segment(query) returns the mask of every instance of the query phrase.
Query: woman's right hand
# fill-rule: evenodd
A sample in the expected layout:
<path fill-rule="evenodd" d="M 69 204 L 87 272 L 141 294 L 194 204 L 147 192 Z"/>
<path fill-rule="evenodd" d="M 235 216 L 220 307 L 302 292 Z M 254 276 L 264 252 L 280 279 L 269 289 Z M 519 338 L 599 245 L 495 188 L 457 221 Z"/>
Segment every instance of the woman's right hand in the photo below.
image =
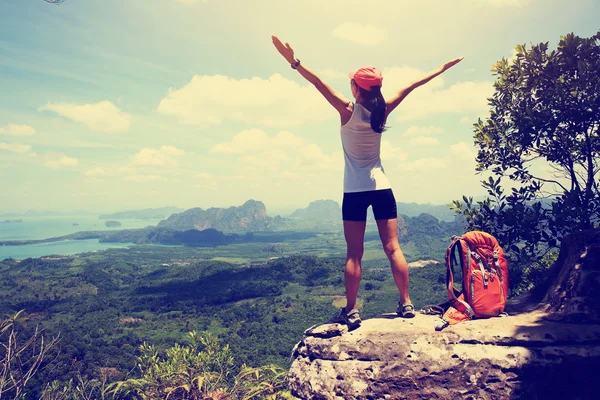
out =
<path fill-rule="evenodd" d="M 464 57 L 461 57 L 456 59 L 446 62 L 442 67 L 442 70 L 445 71 L 462 61 Z"/>
<path fill-rule="evenodd" d="M 277 36 L 273 35 L 272 37 L 272 41 L 274 45 L 279 52 L 288 62 L 288 63 L 292 64 L 296 62 L 296 60 L 294 56 L 294 52 L 290 45 L 287 43 L 283 44 L 279 38 Z"/>

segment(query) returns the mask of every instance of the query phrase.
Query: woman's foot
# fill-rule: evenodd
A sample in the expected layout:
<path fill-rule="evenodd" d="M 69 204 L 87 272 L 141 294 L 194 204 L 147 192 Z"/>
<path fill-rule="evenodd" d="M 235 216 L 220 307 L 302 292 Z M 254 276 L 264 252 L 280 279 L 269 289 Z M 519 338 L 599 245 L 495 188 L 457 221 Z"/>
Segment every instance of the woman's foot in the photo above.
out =
<path fill-rule="evenodd" d="M 346 312 L 345 308 L 341 308 L 332 318 L 333 323 L 334 322 L 346 324 L 350 330 L 354 329 L 360 326 L 361 322 L 362 322 L 360 316 L 359 311 L 355 308 L 350 311 L 351 312 Z"/>
<path fill-rule="evenodd" d="M 415 312 L 413 304 L 411 302 L 401 303 L 399 301 L 397 308 L 397 315 L 398 315 L 404 318 L 412 318 L 415 316 Z"/>

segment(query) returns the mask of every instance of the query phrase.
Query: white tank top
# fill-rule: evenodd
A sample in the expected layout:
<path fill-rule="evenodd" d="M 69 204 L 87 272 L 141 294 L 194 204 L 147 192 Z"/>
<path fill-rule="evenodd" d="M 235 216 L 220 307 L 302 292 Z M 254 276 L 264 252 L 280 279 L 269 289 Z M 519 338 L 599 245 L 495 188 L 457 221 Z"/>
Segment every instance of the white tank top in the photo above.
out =
<path fill-rule="evenodd" d="M 370 119 L 370 112 L 365 108 L 359 104 L 355 104 L 351 118 L 345 125 L 341 126 L 341 138 L 345 161 L 344 180 L 344 193 L 389 189 L 391 186 L 382 165 L 380 156 L 381 134 L 376 132 L 371 128 Z"/>

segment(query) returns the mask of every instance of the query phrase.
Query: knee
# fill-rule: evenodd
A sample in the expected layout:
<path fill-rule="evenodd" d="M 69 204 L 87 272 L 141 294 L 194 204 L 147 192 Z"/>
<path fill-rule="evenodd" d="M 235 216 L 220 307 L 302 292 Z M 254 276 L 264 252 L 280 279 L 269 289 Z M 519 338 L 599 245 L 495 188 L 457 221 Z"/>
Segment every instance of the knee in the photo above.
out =
<path fill-rule="evenodd" d="M 394 244 L 386 244 L 388 245 L 384 245 L 384 251 L 387 257 L 390 258 L 391 258 L 400 250 L 399 246 L 398 246 Z"/>
<path fill-rule="evenodd" d="M 361 261 L 364 253 L 364 247 L 362 246 L 358 246 L 356 247 L 347 249 L 347 259 L 352 259 L 357 261 Z"/>

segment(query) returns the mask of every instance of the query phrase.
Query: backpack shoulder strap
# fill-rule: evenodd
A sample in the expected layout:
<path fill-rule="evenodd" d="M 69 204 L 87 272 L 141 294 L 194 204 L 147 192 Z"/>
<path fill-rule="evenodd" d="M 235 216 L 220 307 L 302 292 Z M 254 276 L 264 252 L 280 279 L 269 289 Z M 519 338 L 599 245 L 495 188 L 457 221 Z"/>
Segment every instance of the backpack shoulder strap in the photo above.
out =
<path fill-rule="evenodd" d="M 455 248 L 461 244 L 460 242 L 462 238 L 461 236 L 453 236 L 452 241 L 447 250 L 445 258 L 447 271 L 446 272 L 446 282 L 448 293 L 448 298 L 453 301 L 457 300 L 457 298 L 453 284 L 454 284 L 454 265 L 456 265 Z M 462 259 L 461 262 L 462 265 Z"/>
<path fill-rule="evenodd" d="M 466 301 L 462 300 L 461 292 L 457 291 L 454 287 L 454 278 L 453 274 L 455 265 L 457 264 L 456 257 L 456 251 L 458 251 L 461 268 L 464 268 L 462 255 L 463 237 L 461 236 L 453 236 L 452 241 L 447 250 L 446 255 L 446 261 L 447 273 L 446 280 L 449 300 L 457 310 L 461 312 L 469 318 L 473 317 L 474 313 L 470 305 Z M 465 245 L 469 246 L 465 241 Z"/>

